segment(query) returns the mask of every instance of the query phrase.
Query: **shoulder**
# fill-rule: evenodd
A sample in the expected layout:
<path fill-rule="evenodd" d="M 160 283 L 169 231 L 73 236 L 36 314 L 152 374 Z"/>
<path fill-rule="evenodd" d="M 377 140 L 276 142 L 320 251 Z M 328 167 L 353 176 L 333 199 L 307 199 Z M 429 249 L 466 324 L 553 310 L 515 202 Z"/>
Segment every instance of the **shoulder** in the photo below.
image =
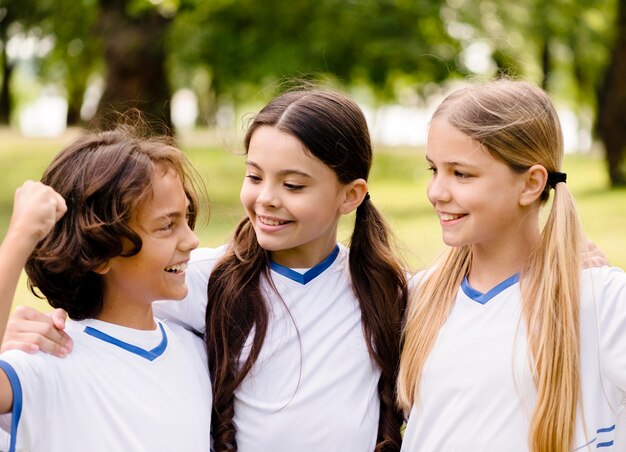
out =
<path fill-rule="evenodd" d="M 0 354 L 0 367 L 7 375 L 12 382 L 16 378 L 22 386 L 26 385 L 30 387 L 34 384 L 39 384 L 52 379 L 63 365 L 63 359 L 41 352 L 30 354 L 17 350 L 10 350 Z"/>
<path fill-rule="evenodd" d="M 208 269 L 212 269 L 216 263 L 225 253 L 229 245 L 223 245 L 216 248 L 199 248 L 192 251 L 189 263 L 189 268 Z"/>
<path fill-rule="evenodd" d="M 436 268 L 432 267 L 427 269 L 419 271 L 413 274 L 408 276 L 408 287 L 410 292 L 412 293 L 416 292 L 434 272 Z"/>
<path fill-rule="evenodd" d="M 599 369 L 614 385 L 622 390 L 626 390 L 626 274 L 623 270 L 613 267 L 597 267 L 583 270 L 581 274 L 580 320 L 581 330 L 581 351 L 592 350 L 586 353 L 597 354 L 600 365 Z M 592 370 L 594 366 L 582 366 L 587 368 Z"/>
<path fill-rule="evenodd" d="M 183 325 L 174 321 L 163 321 L 162 324 L 166 330 L 167 334 L 176 339 L 176 341 L 182 345 L 182 350 L 188 355 L 197 358 L 202 364 L 203 371 L 206 369 L 207 359 L 205 343 L 202 337 L 194 332 L 188 329 Z"/>
<path fill-rule="evenodd" d="M 341 267 L 349 267 L 349 261 L 350 249 L 346 246 L 340 243 L 338 244 L 339 252 L 336 261 Z"/>
<path fill-rule="evenodd" d="M 581 274 L 581 288 L 583 296 L 593 294 L 596 298 L 599 296 L 603 299 L 610 299 L 622 296 L 626 293 L 626 274 L 621 268 L 604 266 L 605 267 L 596 267 L 583 270 Z"/>
<path fill-rule="evenodd" d="M 191 251 L 191 255 L 190 264 L 198 264 L 204 262 L 214 262 L 220 258 L 224 254 L 229 245 L 225 244 L 215 248 L 208 248 L 204 247 L 195 249 Z"/>
<path fill-rule="evenodd" d="M 17 350 L 10 350 L 0 354 L 0 360 L 7 362 L 13 367 L 22 369 L 28 372 L 37 373 L 45 371 L 48 372 L 55 368 L 63 368 L 65 365 L 81 358 L 84 339 L 84 327 L 79 320 L 78 322 L 67 318 L 66 323 L 65 331 L 72 339 L 74 343 L 74 350 L 65 358 L 61 358 L 42 352 L 38 352 L 30 354 Z"/>
<path fill-rule="evenodd" d="M 193 284 L 197 282 L 204 286 L 203 290 L 206 290 L 206 284 L 216 264 L 225 253 L 228 247 L 226 244 L 217 248 L 199 248 L 191 252 L 191 255 L 187 270 L 187 276 L 186 278 L 187 284 Z"/>
<path fill-rule="evenodd" d="M 581 286 L 580 290 L 581 296 L 580 300 L 581 304 L 581 318 L 585 318 L 585 314 L 595 311 L 600 324 L 608 323 L 613 324 L 617 322 L 626 324 L 626 274 L 621 268 L 604 266 L 586 269 L 581 272 Z"/>
<path fill-rule="evenodd" d="M 188 292 L 184 300 L 178 300 L 174 301 L 168 300 L 157 301 L 152 304 L 155 317 L 162 319 L 172 319 L 196 331 L 203 332 L 205 327 L 205 317 L 206 313 L 208 280 L 215 265 L 227 250 L 227 244 L 217 248 L 200 248 L 192 251 L 185 278 Z"/>

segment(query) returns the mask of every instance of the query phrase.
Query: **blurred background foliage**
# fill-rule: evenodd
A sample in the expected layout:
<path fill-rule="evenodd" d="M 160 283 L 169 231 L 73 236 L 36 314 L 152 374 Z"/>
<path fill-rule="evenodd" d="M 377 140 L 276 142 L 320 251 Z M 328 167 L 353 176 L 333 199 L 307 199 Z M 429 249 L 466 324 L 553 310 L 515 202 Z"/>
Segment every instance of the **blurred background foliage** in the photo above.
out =
<path fill-rule="evenodd" d="M 156 132 L 173 133 L 207 182 L 211 205 L 211 221 L 198 229 L 204 246 L 216 246 L 225 241 L 243 212 L 237 197 L 242 164 L 232 153 L 240 151 L 241 113 L 255 111 L 273 96 L 294 84 L 309 81 L 342 89 L 363 105 L 375 138 L 380 136 L 379 123 L 390 105 L 404 113 L 418 109 L 420 113 L 407 118 L 392 117 L 393 129 L 386 137 L 397 138 L 402 130 L 425 130 L 430 106 L 455 84 L 503 75 L 526 78 L 551 92 L 569 125 L 565 138 L 575 138 L 565 162 L 569 185 L 576 197 L 587 232 L 615 265 L 626 267 L 623 233 L 626 228 L 626 162 L 626 0 L 263 0 L 0 0 L 0 170 L 0 235 L 8 223 L 14 190 L 25 178 L 37 178 L 52 156 L 82 128 L 106 127 L 116 112 L 135 107 L 144 112 Z M 415 147 L 378 145 L 370 185 L 373 199 L 390 220 L 411 267 L 419 270 L 430 263 L 442 248 L 439 228 L 424 194 L 428 173 L 420 166 Z M 63 99 L 62 136 L 23 138 L 26 108 L 45 96 Z M 188 119 L 184 127 L 174 119 L 175 100 L 182 93 L 188 97 L 182 112 Z M 60 119 L 46 111 L 30 121 L 42 129 Z"/>
<path fill-rule="evenodd" d="M 610 186 L 626 185 L 623 154 L 626 147 L 626 0 L 342 0 L 27 0 L 0 0 L 0 123 L 15 123 L 16 105 L 37 95 L 43 87 L 54 87 L 67 100 L 67 125 L 105 125 L 112 112 L 135 106 L 144 111 L 159 132 L 173 132 L 170 105 L 173 94 L 183 87 L 192 91 L 197 100 L 199 125 L 218 124 L 219 114 L 225 106 L 235 111 L 242 104 L 265 101 L 296 79 L 330 83 L 375 106 L 391 102 L 409 106 L 425 103 L 455 80 L 504 74 L 531 79 L 555 95 L 593 134 L 604 153 Z"/>

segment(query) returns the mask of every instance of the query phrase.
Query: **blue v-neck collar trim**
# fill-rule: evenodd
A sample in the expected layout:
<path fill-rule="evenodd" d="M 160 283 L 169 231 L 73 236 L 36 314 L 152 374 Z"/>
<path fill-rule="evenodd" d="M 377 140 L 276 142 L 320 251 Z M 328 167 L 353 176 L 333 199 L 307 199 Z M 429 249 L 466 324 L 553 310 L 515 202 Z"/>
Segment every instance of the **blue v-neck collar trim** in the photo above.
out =
<path fill-rule="evenodd" d="M 519 282 L 520 275 L 518 273 L 508 278 L 487 292 L 483 293 L 476 290 L 471 287 L 466 276 L 463 280 L 461 286 L 463 291 L 470 299 L 483 305 L 509 287 Z"/>
<path fill-rule="evenodd" d="M 337 244 L 332 252 L 321 262 L 308 270 L 304 273 L 300 273 L 289 268 L 281 265 L 273 261 L 270 261 L 270 268 L 274 271 L 287 278 L 304 285 L 313 280 L 327 269 L 336 259 L 339 253 L 339 247 Z"/>
<path fill-rule="evenodd" d="M 99 330 L 89 326 L 85 327 L 84 332 L 96 338 L 126 350 L 150 361 L 154 360 L 163 354 L 167 347 L 168 339 L 162 324 L 158 322 L 162 337 L 161 343 L 151 350 L 146 350 L 134 345 L 127 343 L 109 335 Z"/>

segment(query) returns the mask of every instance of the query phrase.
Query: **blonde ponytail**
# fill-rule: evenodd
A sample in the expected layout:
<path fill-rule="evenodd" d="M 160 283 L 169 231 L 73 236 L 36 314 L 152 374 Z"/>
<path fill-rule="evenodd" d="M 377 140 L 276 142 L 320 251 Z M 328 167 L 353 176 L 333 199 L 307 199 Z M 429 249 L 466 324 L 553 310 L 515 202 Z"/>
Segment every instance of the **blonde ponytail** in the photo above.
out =
<path fill-rule="evenodd" d="M 576 211 L 573 199 L 565 184 L 556 184 L 553 204 L 536 249 L 523 272 L 521 282 L 523 315 L 528 325 L 529 337 L 529 346 L 535 366 L 535 381 L 538 393 L 538 400 L 532 417 L 529 440 L 533 451 L 538 452 L 571 451 L 577 414 L 580 402 L 579 325 L 579 288 L 580 258 L 582 247 L 582 230 Z"/>

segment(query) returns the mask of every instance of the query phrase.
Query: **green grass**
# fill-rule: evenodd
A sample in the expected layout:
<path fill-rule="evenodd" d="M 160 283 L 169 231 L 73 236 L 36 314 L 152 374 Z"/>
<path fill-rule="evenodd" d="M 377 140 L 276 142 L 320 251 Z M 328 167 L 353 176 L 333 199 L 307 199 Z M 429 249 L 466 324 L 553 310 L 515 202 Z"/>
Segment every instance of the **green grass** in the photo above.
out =
<path fill-rule="evenodd" d="M 440 228 L 425 195 L 428 177 L 422 149 L 383 149 L 377 148 L 369 188 L 372 200 L 387 218 L 395 233 L 397 244 L 402 254 L 413 269 L 425 268 L 444 248 L 440 238 Z M 201 221 L 196 229 L 202 246 L 217 246 L 227 240 L 234 226 L 245 213 L 239 203 L 239 189 L 243 173 L 243 158 L 235 154 L 242 148 L 238 142 L 218 139 L 204 131 L 181 137 L 181 146 L 206 182 L 211 207 L 209 222 Z M 597 156 L 567 155 L 564 168 L 568 175 L 568 185 L 576 197 L 580 214 L 588 235 L 606 254 L 612 264 L 626 269 L 626 190 L 609 190 L 603 160 Z M 0 236 L 4 236 L 9 221 L 14 190 L 26 179 L 39 179 L 43 170 L 61 147 L 75 137 L 78 131 L 69 131 L 62 137 L 51 139 L 26 139 L 9 130 L 0 130 L 0 166 L 3 176 L 0 180 Z M 47 309 L 47 304 L 31 297 L 22 281 L 14 304 L 33 304 L 40 309 Z M 340 227 L 340 239 L 345 240 L 349 235 L 351 223 L 349 217 Z"/>

